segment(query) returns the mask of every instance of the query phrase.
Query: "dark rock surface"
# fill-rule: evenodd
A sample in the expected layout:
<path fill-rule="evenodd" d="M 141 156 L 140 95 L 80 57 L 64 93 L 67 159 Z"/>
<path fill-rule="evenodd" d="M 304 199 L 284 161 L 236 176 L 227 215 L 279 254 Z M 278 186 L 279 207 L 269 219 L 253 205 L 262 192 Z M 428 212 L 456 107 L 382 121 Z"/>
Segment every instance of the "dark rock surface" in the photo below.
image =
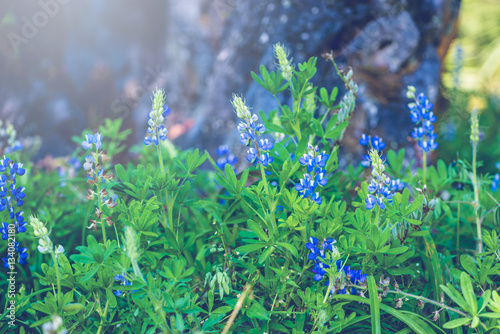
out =
<path fill-rule="evenodd" d="M 87 127 L 95 129 L 104 117 L 124 117 L 126 126 L 135 129 L 130 144 L 139 143 L 144 136 L 150 103 L 150 92 L 156 87 L 164 87 L 172 114 L 167 121 L 171 137 L 182 147 L 194 146 L 214 152 L 217 146 L 228 143 L 235 152 L 242 149 L 236 142 L 235 117 L 230 104 L 231 93 L 242 94 L 254 111 L 276 109 L 275 100 L 253 81 L 249 71 L 258 71 L 260 63 L 274 69 L 272 45 L 280 41 L 289 49 L 296 64 L 316 55 L 319 68 L 315 83 L 325 87 L 341 86 L 330 64 L 320 57 L 323 52 L 333 50 L 335 58 L 342 68 L 352 67 L 359 87 L 359 97 L 351 124 L 344 138 L 345 155 L 349 160 L 349 152 L 354 152 L 356 157 L 362 153 L 357 141 L 362 132 L 380 135 L 391 145 L 407 146 L 406 138 L 411 129 L 404 92 L 408 84 L 413 84 L 435 102 L 439 94 L 441 64 L 455 34 L 460 0 L 425 0 L 421 1 L 363 0 L 354 1 L 280 0 L 261 1 L 217 0 L 152 1 L 145 3 L 129 0 L 117 4 L 95 0 L 83 2 L 55 0 L 63 4 L 27 43 L 19 44 L 19 52 L 14 52 L 8 34 L 13 32 L 22 35 L 23 19 L 33 20 L 33 15 L 43 10 L 37 1 L 28 5 L 12 2 L 1 3 L 5 17 L 0 28 L 0 71 L 3 79 L 0 85 L 0 115 L 13 121 L 28 134 L 41 134 L 45 142 L 41 154 L 69 154 L 74 146 L 69 138 Z"/>

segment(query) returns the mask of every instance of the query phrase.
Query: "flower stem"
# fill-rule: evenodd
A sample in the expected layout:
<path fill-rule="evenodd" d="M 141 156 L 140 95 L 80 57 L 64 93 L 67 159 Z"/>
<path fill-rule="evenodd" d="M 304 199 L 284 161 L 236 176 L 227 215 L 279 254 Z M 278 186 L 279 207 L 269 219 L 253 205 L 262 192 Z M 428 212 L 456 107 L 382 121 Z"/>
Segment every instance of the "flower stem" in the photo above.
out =
<path fill-rule="evenodd" d="M 101 317 L 99 328 L 97 334 L 100 334 L 102 330 L 103 326 L 103 319 L 105 320 L 109 307 L 109 300 L 107 300 L 106 303 L 104 312 Z"/>
<path fill-rule="evenodd" d="M 438 302 L 427 298 L 422 296 L 419 296 L 411 294 L 398 290 L 386 290 L 387 293 L 397 294 L 402 295 L 426 302 L 459 314 L 465 317 L 469 317 L 471 316 L 466 313 Z M 345 285 L 357 289 L 367 290 L 367 287 L 364 287 L 351 284 Z M 375 288 L 379 291 L 383 292 L 384 290 L 385 289 L 379 288 Z"/>
<path fill-rule="evenodd" d="M 482 247 L 482 241 L 481 222 L 478 215 L 479 207 L 479 190 L 477 178 L 477 170 L 476 166 L 477 152 L 477 143 L 474 142 L 472 145 L 473 147 L 473 160 L 472 164 L 473 172 L 473 178 L 472 183 L 473 181 L 474 195 L 474 204 L 476 223 L 477 228 L 478 246 L 478 253 L 482 253 L 483 248 Z"/>
<path fill-rule="evenodd" d="M 58 265 L 57 258 L 52 248 L 51 247 L 50 251 L 54 264 L 56 272 L 57 286 L 57 293 L 59 308 L 61 308 L 62 310 L 63 305 L 62 305 L 61 286 L 60 275 Z"/>
<path fill-rule="evenodd" d="M 99 211 L 102 216 L 102 201 L 100 185 L 100 178 L 97 171 L 96 172 L 96 178 L 97 180 L 96 185 L 97 189 L 98 205 Z M 106 239 L 106 235 L 105 226 L 100 217 L 97 217 L 102 227 L 103 237 L 103 243 L 106 247 L 107 240 Z M 96 149 L 96 164 L 98 164 L 99 154 L 98 149 Z"/>
<path fill-rule="evenodd" d="M 330 276 L 329 281 L 329 283 L 327 291 L 326 290 L 325 296 L 323 300 L 323 304 L 326 303 L 328 297 L 330 293 L 333 286 L 333 277 Z"/>
<path fill-rule="evenodd" d="M 427 152 L 424 151 L 423 154 L 423 181 L 424 187 L 426 184 L 426 173 L 427 165 L 426 167 L 427 161 Z"/>
<path fill-rule="evenodd" d="M 172 212 L 173 208 L 173 204 L 171 205 L 170 203 L 167 189 L 165 187 L 165 200 L 167 205 L 168 215 L 168 220 L 167 224 L 172 231 L 173 232 L 174 232 L 173 219 L 173 214 Z M 165 177 L 165 172 L 160 144 L 160 142 L 157 146 L 156 144 L 157 148 L 158 156 L 162 174 L 163 177 Z"/>
<path fill-rule="evenodd" d="M 375 222 L 378 228 L 379 225 L 379 222 L 380 208 L 377 204 L 376 207 L 376 215 Z"/>
<path fill-rule="evenodd" d="M 457 265 L 459 262 L 460 254 L 460 250 L 459 246 L 460 242 L 460 214 L 461 206 L 459 201 L 457 209 L 457 230 L 456 243 L 456 247 L 457 253 L 456 251 L 457 257 Z M 460 192 L 459 193 L 460 195 Z"/>

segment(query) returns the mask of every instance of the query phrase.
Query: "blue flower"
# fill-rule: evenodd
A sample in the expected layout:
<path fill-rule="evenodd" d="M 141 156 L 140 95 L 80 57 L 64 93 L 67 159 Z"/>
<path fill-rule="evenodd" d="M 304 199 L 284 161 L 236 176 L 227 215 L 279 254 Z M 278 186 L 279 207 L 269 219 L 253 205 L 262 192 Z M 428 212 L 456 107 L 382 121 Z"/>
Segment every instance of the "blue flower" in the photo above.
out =
<path fill-rule="evenodd" d="M 308 255 L 308 260 L 315 261 L 312 272 L 314 273 L 313 279 L 316 281 L 320 281 L 326 273 L 325 269 L 329 268 L 331 267 L 320 260 L 326 258 L 326 252 L 338 252 L 334 245 L 336 242 L 336 240 L 332 238 L 324 238 L 320 246 L 317 238 L 313 237 L 309 237 L 309 241 L 305 246 L 310 252 Z"/>
<path fill-rule="evenodd" d="M 500 173 L 499 175 L 498 173 L 494 175 L 491 186 L 491 190 L 492 192 L 496 192 L 500 183 Z"/>
<path fill-rule="evenodd" d="M 405 188 L 405 184 L 398 179 L 394 179 L 390 181 L 389 187 L 392 191 L 396 192 L 397 191 L 403 190 Z"/>
<path fill-rule="evenodd" d="M 23 265 L 27 263 L 28 254 L 27 252 L 27 248 L 25 247 L 19 247 L 19 242 L 15 242 L 15 250 L 14 254 L 19 256 L 18 257 L 18 261 L 17 262 L 21 265 Z M 8 260 L 12 258 L 12 253 L 8 253 L 7 257 L 3 258 L 2 259 L 4 268 L 9 269 L 11 264 L 12 264 L 16 263 Z"/>
<path fill-rule="evenodd" d="M 114 277 L 115 281 L 119 281 L 121 282 L 120 285 L 125 286 L 129 286 L 133 284 L 125 278 L 123 273 L 123 275 L 117 275 Z M 123 291 L 121 290 L 116 290 L 112 293 L 116 296 L 120 296 L 123 295 Z M 136 291 L 138 290 L 133 290 Z"/>
<path fill-rule="evenodd" d="M 82 147 L 86 150 L 90 149 L 92 146 L 92 144 L 95 144 L 98 150 L 102 148 L 102 135 L 99 133 L 95 133 L 94 135 L 88 134 L 84 137 L 86 137 L 86 140 L 82 142 Z"/>
<path fill-rule="evenodd" d="M 328 181 L 326 177 L 326 172 L 324 169 L 329 158 L 329 155 L 323 150 L 320 154 L 318 146 L 313 147 L 312 145 L 308 144 L 309 153 L 307 153 L 298 159 L 299 163 L 303 166 L 307 166 L 307 173 L 303 174 L 304 177 L 295 184 L 295 188 L 303 198 L 307 198 L 319 205 L 322 203 L 322 199 L 320 195 L 316 190 L 317 186 L 323 187 L 327 185 Z"/>
<path fill-rule="evenodd" d="M 432 113 L 433 105 L 422 92 L 420 93 L 416 99 L 414 95 L 414 87 L 410 87 L 407 96 L 414 99 L 414 102 L 408 104 L 410 111 L 410 120 L 418 126 L 411 132 L 411 137 L 418 140 L 418 144 L 424 152 L 432 151 L 438 149 L 438 143 L 435 142 L 437 136 L 434 132 L 434 124 L 438 118 Z"/>
<path fill-rule="evenodd" d="M 381 137 L 377 136 L 375 136 L 371 137 L 365 134 L 362 134 L 362 136 L 359 141 L 360 145 L 376 150 L 378 152 L 382 151 L 386 146 Z M 363 155 L 362 158 L 361 164 L 363 167 L 367 167 L 371 166 L 371 161 L 369 156 L 367 155 Z"/>
<path fill-rule="evenodd" d="M 373 136 L 371 140 L 371 144 L 374 149 L 378 152 L 379 152 L 384 149 L 386 145 L 382 140 L 381 138 L 377 136 Z"/>
<path fill-rule="evenodd" d="M 273 142 L 272 144 L 268 139 L 260 139 L 258 143 L 258 145 L 261 150 L 268 151 L 272 150 L 273 146 Z"/>
<path fill-rule="evenodd" d="M 365 146 L 367 146 L 368 147 L 370 143 L 370 136 L 366 135 L 367 134 L 362 134 L 362 135 L 359 141 L 360 145 Z"/>
<path fill-rule="evenodd" d="M 234 167 L 237 162 L 237 158 L 232 154 L 230 154 L 229 147 L 226 145 L 220 145 L 216 151 L 216 152 L 219 157 L 217 161 L 216 160 L 216 164 L 218 168 L 223 170 L 226 164 L 228 164 L 232 166 L 234 171 L 236 172 L 236 170 Z"/>
<path fill-rule="evenodd" d="M 258 153 L 256 149 L 252 147 L 248 151 L 247 149 L 247 154 L 246 159 L 251 163 L 253 163 L 256 159 L 258 155 Z"/>
<path fill-rule="evenodd" d="M 2 228 L 0 230 L 1 235 L 2 233 L 2 238 L 3 240 L 7 240 L 9 236 L 8 230 L 9 224 L 5 222 L 2 223 Z"/>

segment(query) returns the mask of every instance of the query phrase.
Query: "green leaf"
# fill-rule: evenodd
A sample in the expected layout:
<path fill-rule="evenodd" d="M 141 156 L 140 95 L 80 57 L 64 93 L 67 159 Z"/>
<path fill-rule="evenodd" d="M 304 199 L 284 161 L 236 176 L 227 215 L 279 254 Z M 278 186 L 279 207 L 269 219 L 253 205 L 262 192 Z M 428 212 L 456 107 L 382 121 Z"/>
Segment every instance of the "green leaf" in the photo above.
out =
<path fill-rule="evenodd" d="M 477 302 L 469 275 L 464 272 L 462 272 L 461 277 L 461 284 L 462 292 L 466 302 L 469 306 L 471 311 L 471 315 L 474 316 L 477 314 Z"/>
<path fill-rule="evenodd" d="M 248 244 L 237 248 L 234 250 L 241 253 L 245 253 L 253 251 L 258 250 L 268 245 L 264 243 L 257 243 L 255 244 Z"/>
<path fill-rule="evenodd" d="M 126 170 L 125 169 L 121 164 L 117 164 L 116 166 L 115 164 L 115 171 L 118 178 L 123 182 L 127 182 L 129 181 Z"/>
<path fill-rule="evenodd" d="M 447 329 L 451 329 L 457 327 L 465 325 L 471 321 L 473 319 L 471 318 L 460 318 L 448 322 L 443 325 L 443 327 Z"/>
<path fill-rule="evenodd" d="M 252 306 L 247 310 L 246 315 L 249 317 L 254 319 L 269 320 L 269 313 L 261 304 L 257 302 L 253 302 Z"/>
<path fill-rule="evenodd" d="M 81 280 L 84 282 L 85 282 L 91 279 L 97 272 L 100 267 L 100 265 L 95 265 L 87 274 L 83 276 Z"/>
<path fill-rule="evenodd" d="M 292 245 L 287 243 L 279 242 L 277 244 L 287 249 L 296 257 L 298 257 L 298 252 L 296 248 Z"/>
<path fill-rule="evenodd" d="M 370 299 L 370 311 L 371 315 L 372 333 L 381 334 L 380 310 L 380 303 L 379 303 L 377 287 L 373 276 L 368 276 L 368 288 Z"/>
<path fill-rule="evenodd" d="M 403 247 L 398 247 L 389 249 L 384 251 L 380 251 L 380 253 L 389 254 L 393 254 L 395 255 L 405 253 L 408 249 L 408 247 L 406 246 L 401 246 Z"/>
<path fill-rule="evenodd" d="M 424 196 L 423 195 L 419 195 L 411 204 L 405 211 L 405 215 L 407 215 L 413 212 L 421 207 L 424 200 Z"/>
<path fill-rule="evenodd" d="M 267 242 L 269 239 L 269 237 L 255 221 L 249 220 L 248 223 L 249 228 L 261 239 Z"/>
<path fill-rule="evenodd" d="M 109 300 L 109 305 L 111 308 L 115 308 L 117 306 L 117 302 L 116 297 L 113 293 L 111 289 L 106 289 L 106 297 L 108 302 Z"/>

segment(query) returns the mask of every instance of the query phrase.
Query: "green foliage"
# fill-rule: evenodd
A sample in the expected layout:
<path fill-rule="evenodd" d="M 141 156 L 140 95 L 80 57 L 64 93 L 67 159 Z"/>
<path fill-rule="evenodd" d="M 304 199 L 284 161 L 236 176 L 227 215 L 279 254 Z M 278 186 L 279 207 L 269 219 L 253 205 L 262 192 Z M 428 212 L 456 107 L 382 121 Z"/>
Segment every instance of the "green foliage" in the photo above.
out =
<path fill-rule="evenodd" d="M 19 180 L 34 189 L 27 198 L 26 210 L 35 213 L 46 223 L 52 240 L 63 245 L 67 253 L 52 257 L 36 252 L 36 244 L 30 246 L 30 266 L 17 267 L 32 279 L 18 281 L 23 287 L 15 296 L 19 329 L 41 331 L 40 326 L 59 317 L 69 333 L 358 333 L 450 333 L 498 331 L 500 315 L 500 298 L 498 294 L 500 247 L 496 227 L 499 197 L 486 189 L 487 177 L 479 176 L 479 200 L 475 201 L 471 185 L 472 166 L 462 159 L 451 165 L 442 160 L 428 168 L 427 185 L 422 185 L 421 170 L 405 160 L 405 150 L 387 152 L 385 164 L 387 174 L 404 182 L 407 186 L 385 203 L 385 210 L 367 209 L 368 176 L 360 166 L 350 166 L 342 170 L 338 164 L 339 147 L 354 110 L 356 90 L 352 72 L 342 73 L 330 57 L 333 75 L 338 74 L 348 89 L 340 102 L 336 102 L 339 89 L 313 86 L 317 58 L 312 58 L 292 69 L 289 80 L 279 70 L 269 71 L 263 66 L 252 77 L 277 100 L 260 114 L 268 134 L 276 138 L 271 155 L 274 163 L 265 166 L 249 167 L 237 172 L 228 163 L 221 169 L 210 155 L 196 150 L 178 151 L 169 141 L 161 142 L 157 149 L 134 147 L 138 159 L 126 165 L 114 164 L 115 177 L 104 190 L 117 197 L 109 223 L 100 225 L 108 232 L 106 242 L 98 232 L 87 229 L 89 219 L 96 210 L 95 201 L 85 199 L 87 186 L 82 172 L 62 186 L 57 175 L 27 166 L 30 181 Z M 322 201 L 318 202 L 301 196 L 296 188 L 307 169 L 298 160 L 309 150 L 308 145 L 319 145 L 330 157 L 324 167 L 328 180 L 320 190 Z M 111 157 L 122 150 L 127 131 L 120 132 L 120 121 L 107 121 L 102 129 L 103 146 Z M 318 280 L 316 263 L 309 258 L 314 238 L 320 243 L 333 239 L 338 240 L 319 262 L 326 271 Z M 475 219 L 482 221 L 484 252 L 476 253 Z M 357 270 L 366 275 L 363 279 L 354 279 Z M 465 184 L 464 190 L 457 190 L 456 184 Z"/>

